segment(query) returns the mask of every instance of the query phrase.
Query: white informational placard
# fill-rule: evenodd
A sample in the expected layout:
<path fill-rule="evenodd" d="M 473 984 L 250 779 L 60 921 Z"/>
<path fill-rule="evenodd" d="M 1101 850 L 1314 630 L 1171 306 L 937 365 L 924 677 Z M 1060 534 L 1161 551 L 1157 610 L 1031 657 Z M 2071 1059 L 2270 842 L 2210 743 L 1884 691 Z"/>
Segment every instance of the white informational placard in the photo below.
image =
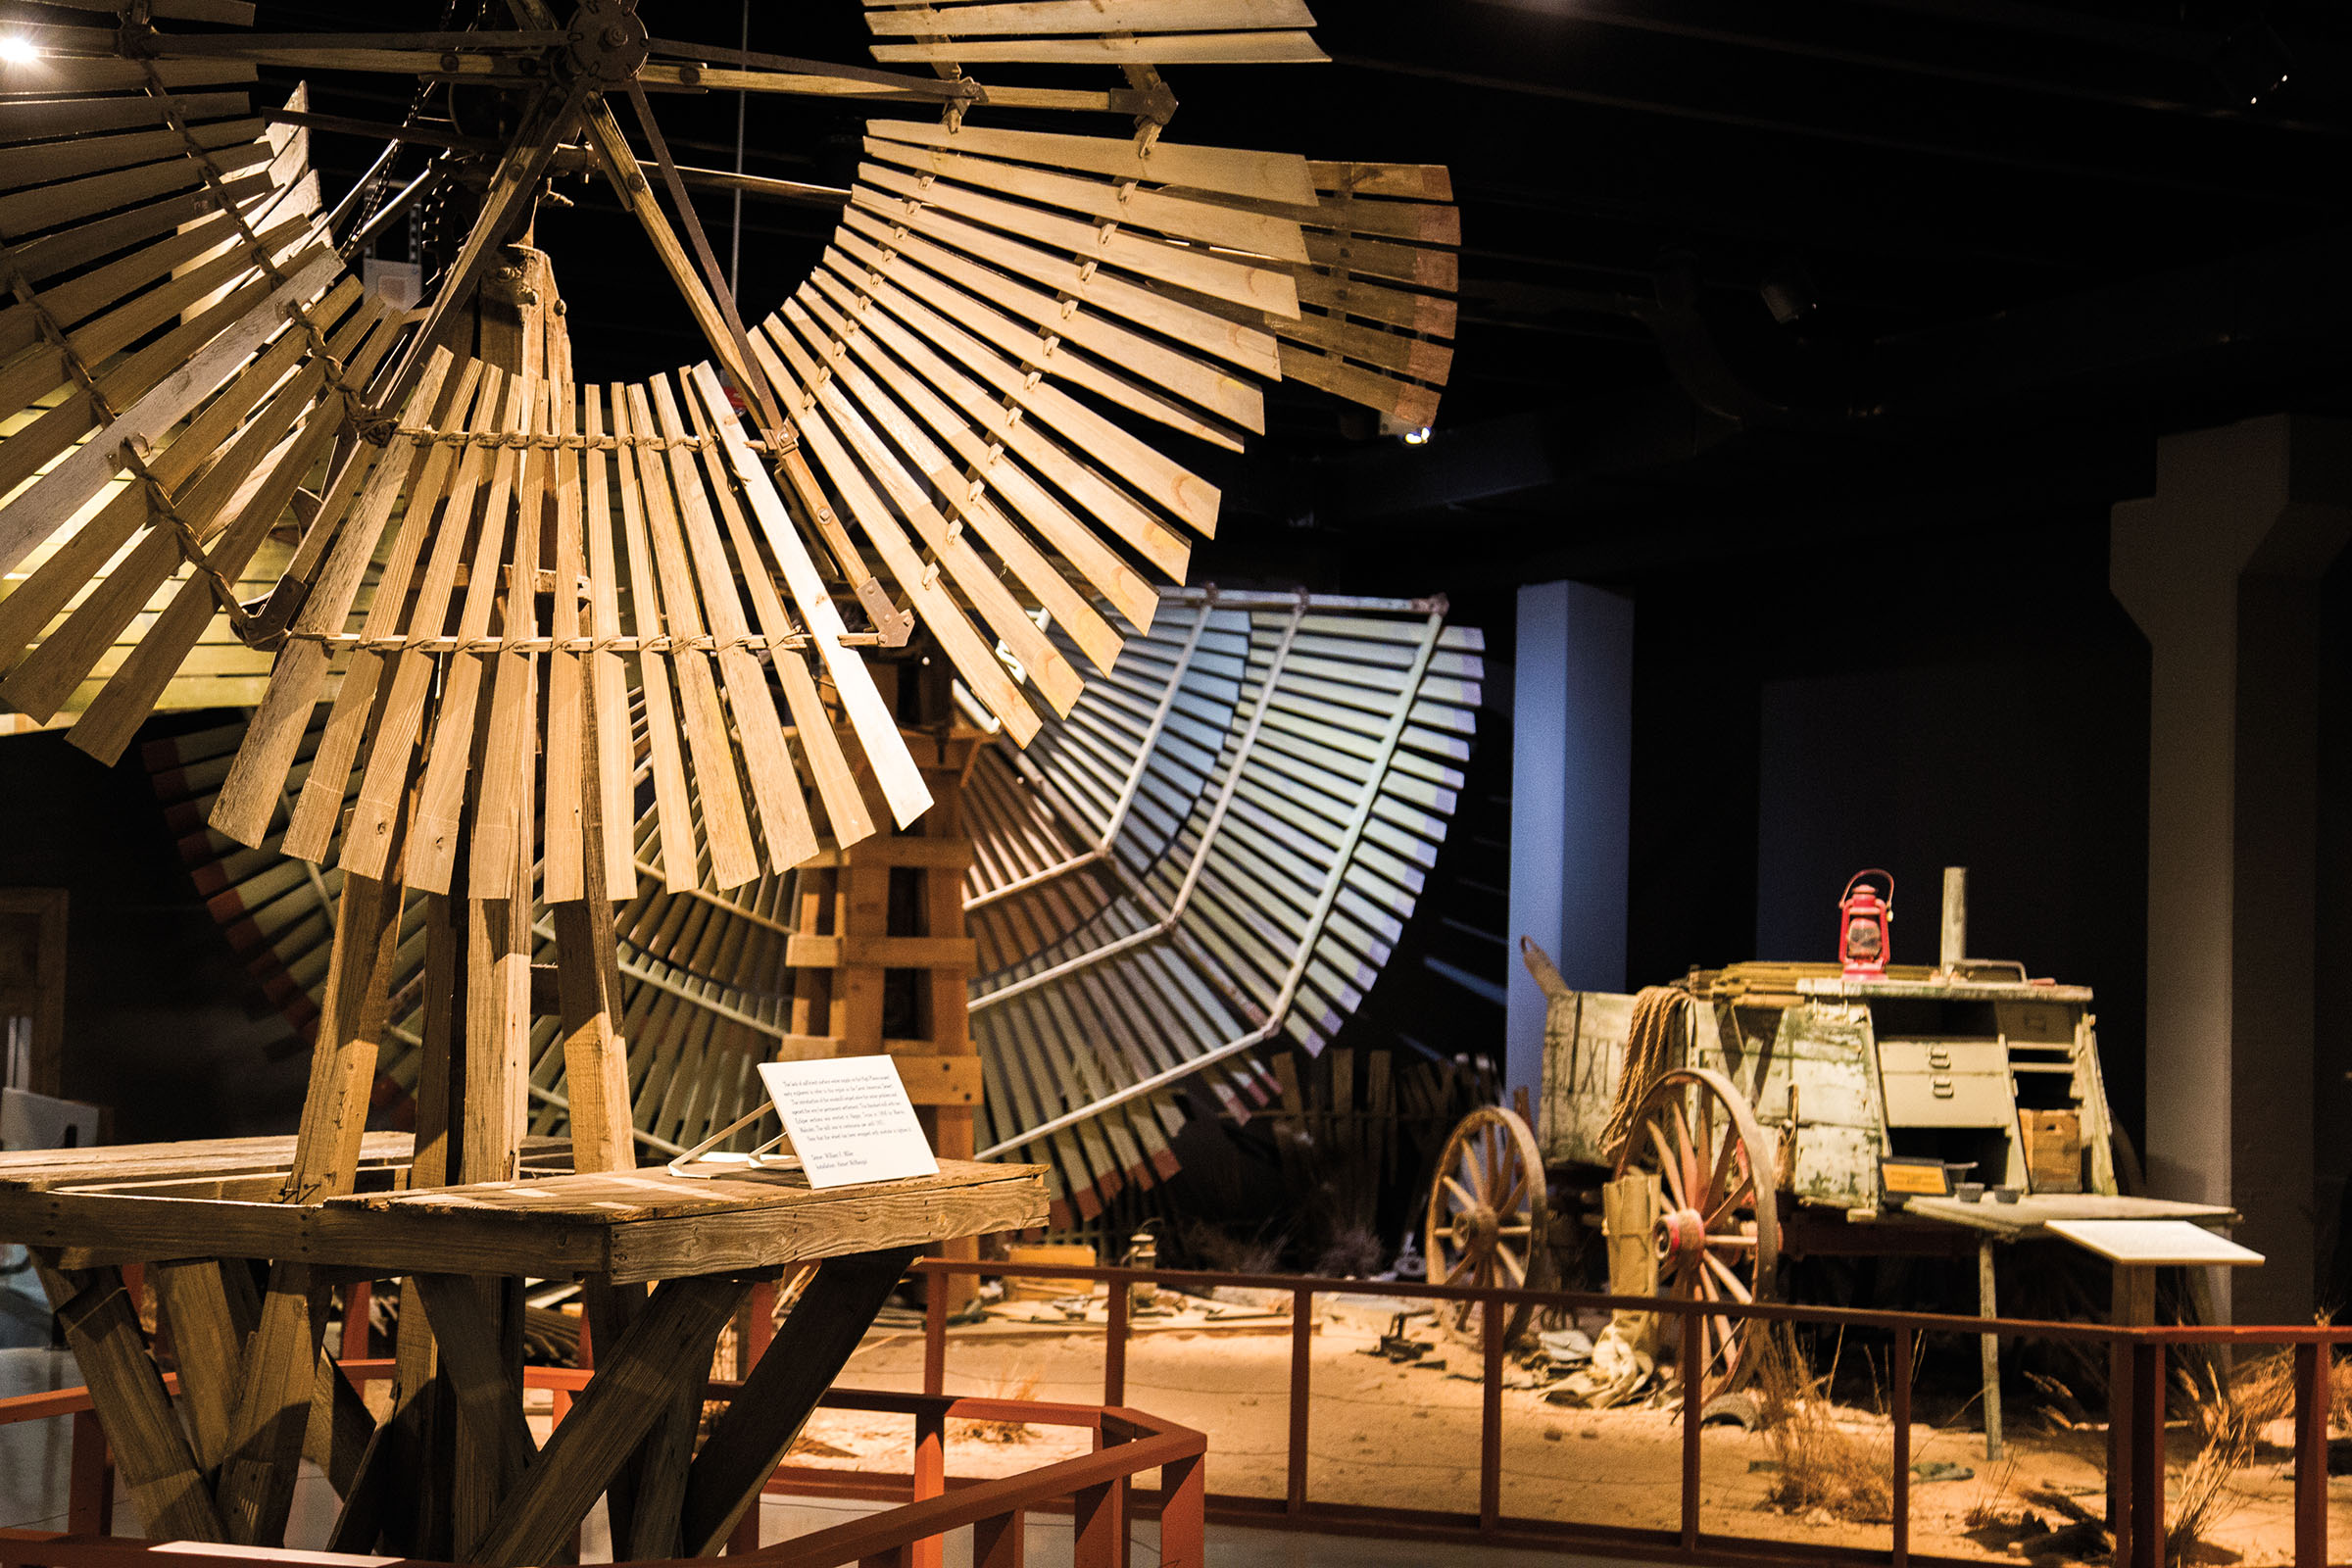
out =
<path fill-rule="evenodd" d="M 938 1166 L 893 1060 L 885 1054 L 760 1064 L 760 1076 L 784 1123 L 810 1186 L 817 1189 L 938 1174 Z"/>
<path fill-rule="evenodd" d="M 2047 1230 L 2115 1262 L 2142 1266 L 2190 1265 L 2245 1266 L 2263 1263 L 2263 1255 L 2208 1229 L 2183 1220 L 2115 1220 L 2070 1219 L 2049 1221 Z"/>

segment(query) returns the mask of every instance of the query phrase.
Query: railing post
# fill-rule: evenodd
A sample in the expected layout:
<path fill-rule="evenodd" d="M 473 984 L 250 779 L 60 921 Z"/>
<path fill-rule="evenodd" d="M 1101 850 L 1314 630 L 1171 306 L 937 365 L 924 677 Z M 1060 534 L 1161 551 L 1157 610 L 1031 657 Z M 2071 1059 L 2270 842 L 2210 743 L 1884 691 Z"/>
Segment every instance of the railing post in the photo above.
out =
<path fill-rule="evenodd" d="M 944 1394 L 944 1385 L 948 1294 L 938 1275 L 934 1274 L 928 1283 L 939 1288 L 925 1290 L 924 1360 L 922 1392 L 930 1396 Z"/>
<path fill-rule="evenodd" d="M 1131 1287 L 1115 1279 L 1109 1283 L 1106 1304 L 1106 1333 L 1104 1352 L 1103 1404 L 1108 1407 L 1124 1406 Z"/>
<path fill-rule="evenodd" d="M 946 1419 L 943 1407 L 933 1406 L 917 1412 L 912 1483 L 912 1500 L 919 1502 L 938 1497 L 945 1493 L 944 1444 Z M 913 1543 L 911 1557 L 912 1568 L 943 1568 L 945 1540 L 937 1535 Z M 930 1294 L 944 1302 L 947 1293 L 944 1287 Z"/>
<path fill-rule="evenodd" d="M 2131 1435 L 2132 1504 L 2131 1558 L 2132 1568 L 2162 1568 L 2165 1555 L 2165 1347 L 2159 1342 L 2140 1340 L 2132 1345 L 2133 1425 Z"/>
<path fill-rule="evenodd" d="M 1913 1374 L 1913 1340 L 1909 1329 L 1896 1328 L 1891 1358 L 1891 1506 L 1890 1568 L 1907 1568 L 1910 1532 L 1911 1389 Z"/>
<path fill-rule="evenodd" d="M 2325 1565 L 2328 1561 L 2328 1424 L 2332 1348 L 2326 1343 L 2300 1344 L 2295 1348 L 2295 1562 Z"/>
<path fill-rule="evenodd" d="M 1204 1561 L 1205 1455 L 1198 1455 L 1161 1467 L 1160 1568 L 1200 1568 Z"/>
<path fill-rule="evenodd" d="M 111 1535 L 114 1478 L 110 1452 L 97 1415 L 87 1410 L 73 1414 L 69 1505 L 69 1530 L 75 1535 Z"/>
<path fill-rule="evenodd" d="M 1683 1425 L 1681 1521 L 1681 1542 L 1685 1552 L 1696 1551 L 1700 1530 L 1701 1448 L 1699 1443 L 1703 1404 L 1704 1360 L 1702 1348 L 1703 1322 L 1693 1300 L 1681 1300 L 1680 1370 L 1683 1386 Z"/>
<path fill-rule="evenodd" d="M 1286 1512 L 1294 1516 L 1302 1514 L 1306 1507 L 1313 1297 L 1312 1289 L 1302 1288 L 1294 1291 L 1289 1400 L 1289 1430 L 1287 1453 Z"/>
<path fill-rule="evenodd" d="M 1120 1531 L 1113 1484 L 1105 1483 L 1079 1491 L 1074 1496 L 1072 1558 L 1073 1568 L 1116 1568 Z"/>
<path fill-rule="evenodd" d="M 1482 1414 L 1480 1444 L 1480 1530 L 1492 1531 L 1498 1525 L 1500 1497 L 1501 1390 L 1504 1355 L 1503 1332 L 1507 1316 L 1499 1297 L 1489 1293 L 1480 1303 L 1483 1319 Z"/>
<path fill-rule="evenodd" d="M 972 1568 L 1025 1568 L 1024 1514 L 1018 1510 L 977 1522 L 973 1528 Z"/>

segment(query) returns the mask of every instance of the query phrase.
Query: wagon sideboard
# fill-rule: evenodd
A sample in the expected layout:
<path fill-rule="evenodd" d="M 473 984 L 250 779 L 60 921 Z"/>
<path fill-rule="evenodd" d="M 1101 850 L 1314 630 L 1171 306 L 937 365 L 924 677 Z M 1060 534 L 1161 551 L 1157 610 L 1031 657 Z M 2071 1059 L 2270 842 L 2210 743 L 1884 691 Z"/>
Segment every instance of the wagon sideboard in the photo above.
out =
<path fill-rule="evenodd" d="M 1881 1200 L 1881 1155 L 1934 1157 L 1964 1168 L 1957 1178 L 2039 1193 L 2116 1194 L 2110 1125 L 2087 989 L 2009 979 L 1953 979 L 1929 970 L 1891 970 L 1885 980 L 1846 980 L 1835 964 L 1745 964 L 1690 975 L 1675 1063 L 1720 1071 L 1746 1095 L 1774 1147 L 1780 1188 L 1797 1201 L 1841 1209 L 1874 1208 Z M 1636 998 L 1547 984 L 1548 1011 L 1538 1135 L 1546 1165 L 1604 1166 L 1613 1160 L 1603 1142 L 1626 1064 Z"/>

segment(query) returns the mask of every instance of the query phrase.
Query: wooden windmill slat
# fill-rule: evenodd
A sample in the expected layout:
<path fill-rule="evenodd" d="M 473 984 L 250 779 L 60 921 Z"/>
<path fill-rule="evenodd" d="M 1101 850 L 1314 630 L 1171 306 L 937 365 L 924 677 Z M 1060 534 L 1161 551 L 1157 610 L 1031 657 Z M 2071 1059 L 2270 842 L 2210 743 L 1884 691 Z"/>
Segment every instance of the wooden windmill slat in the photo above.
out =
<path fill-rule="evenodd" d="M 958 413 L 940 392 L 947 391 L 966 410 L 984 407 L 965 396 L 970 384 L 916 344 L 915 359 L 904 364 L 879 350 L 875 340 L 845 317 L 823 291 L 805 288 L 781 313 L 818 356 L 840 366 L 854 353 L 888 390 L 945 441 L 964 466 L 968 484 L 993 486 L 1034 531 L 1082 573 L 1086 581 L 1131 624 L 1148 628 L 1158 601 L 1148 583 L 1112 549 L 993 442 L 977 414 Z M 785 329 L 772 317 L 763 329 L 779 340 Z M 1160 527 L 1147 516 L 1143 526 Z"/>
<path fill-rule="evenodd" d="M 257 484 L 256 468 L 289 432 L 324 381 L 324 367 L 314 362 L 284 386 L 278 385 L 310 352 L 302 332 L 287 330 L 188 424 L 182 435 L 145 466 L 171 498 L 171 506 L 201 538 L 241 488 Z M 151 513 L 149 493 L 134 484 L 80 531 L 95 535 L 95 560 L 102 565 L 142 522 L 148 534 L 106 573 L 97 588 L 0 683 L 0 696 L 19 710 L 47 718 L 181 561 L 178 542 L 168 520 Z M 357 281 L 346 279 L 306 314 L 322 332 L 360 299 Z M 82 551 L 70 550 L 53 559 L 42 570 L 69 569 L 86 582 L 96 569 Z M 370 312 L 337 330 L 337 358 L 347 355 L 374 315 Z M 269 409 L 238 434 L 239 424 L 270 394 L 276 393 Z"/>
<path fill-rule="evenodd" d="M 902 229 L 921 234 L 1013 275 L 1028 278 L 1085 307 L 1156 331 L 1208 355 L 1269 378 L 1280 374 L 1275 344 L 1270 334 L 1244 325 L 1225 316 L 1202 311 L 1112 272 L 1088 268 L 1082 258 L 1043 249 L 919 202 L 863 186 L 853 187 L 851 213 L 871 216 L 895 233 Z"/>
<path fill-rule="evenodd" d="M 791 376 L 818 389 L 800 409 L 804 432 L 895 576 L 914 589 L 915 605 L 973 692 L 1023 740 L 1035 732 L 1037 719 L 992 649 L 983 644 L 958 607 L 940 589 L 937 570 L 927 569 L 869 484 L 867 474 L 884 487 L 900 514 L 906 516 L 990 626 L 1021 658 L 1048 656 L 1035 672 L 1042 690 L 1058 710 L 1066 710 L 1076 692 L 1076 673 L 1054 654 L 1001 582 L 967 545 L 949 539 L 948 525 L 910 475 L 892 458 L 835 391 L 828 402 L 813 365 L 790 339 L 755 338 L 755 352 L 782 346 L 792 368 L 777 364 L 778 385 L 789 385 Z"/>
<path fill-rule="evenodd" d="M 887 432 L 956 515 L 968 521 L 1014 578 L 1050 614 L 1100 670 L 1109 670 L 1122 644 L 1097 611 L 1043 553 L 987 496 L 985 483 L 958 474 L 947 453 L 859 368 L 836 353 L 827 367 L 813 368 L 801 396 L 831 378 L 844 388 L 865 416 Z M 773 318 L 764 329 L 777 348 L 789 345 L 791 334 L 777 331 Z M 804 332 L 803 343 L 809 355 L 825 353 L 830 346 Z M 1055 710 L 1066 714 L 1071 704 L 1054 698 Z"/>
<path fill-rule="evenodd" d="M 156 161 L 14 192 L 0 197 L 0 236 L 15 242 L 31 233 L 205 184 L 202 168 L 182 154 Z M 251 140 L 210 153 L 210 161 L 225 175 L 270 163 L 273 153 L 266 140 Z"/>
<path fill-rule="evenodd" d="M 630 779 L 635 752 L 628 714 L 626 673 L 622 656 L 607 651 L 589 654 L 586 668 L 596 734 L 604 842 L 606 888 L 612 899 L 626 900 L 636 896 L 636 863 L 632 832 L 636 816 Z M 586 451 L 586 538 L 592 632 L 599 642 L 619 637 L 621 631 L 617 600 L 617 570 L 612 538 L 607 455 L 598 442 L 604 434 L 603 390 L 586 384 L 580 393 L 590 444 Z"/>
<path fill-rule="evenodd" d="M 0 509 L 0 570 L 15 566 L 33 546 L 53 535 L 108 481 L 124 470 L 119 452 L 127 441 L 155 444 L 283 324 L 283 310 L 306 307 L 330 287 L 341 266 L 331 251 L 321 251 L 290 270 L 285 283 L 270 288 L 261 279 L 224 304 L 230 323 L 192 355 L 172 355 L 176 368 L 146 388 L 114 418 Z M 66 413 L 77 400 L 71 399 L 58 413 Z"/>
<path fill-rule="evenodd" d="M 583 818 L 602 822 L 603 780 L 586 776 L 582 766 L 595 737 L 586 731 L 592 712 L 582 655 L 566 646 L 581 637 L 586 559 L 582 534 L 581 453 L 566 444 L 550 450 L 555 501 L 550 629 L 557 646 L 548 660 L 545 823 L 542 844 L 542 898 L 552 906 L 584 899 L 590 835 Z M 550 395 L 558 400 L 552 427 L 566 435 L 580 428 L 576 387 L 566 377 L 550 381 Z M 602 858 L 603 845 L 598 841 L 594 851 Z"/>
<path fill-rule="evenodd" d="M 906 200 L 934 206 L 980 223 L 1140 276 L 1261 310 L 1290 315 L 1297 310 L 1297 287 L 1287 270 L 1236 259 L 1054 213 L 1043 208 L 991 195 L 979 189 L 930 178 L 885 163 L 860 163 L 856 173 L 858 183 Z"/>
<path fill-rule="evenodd" d="M 50 92 L 70 94 L 143 89 L 153 78 L 169 89 L 255 82 L 259 74 L 254 63 L 228 60 L 170 60 L 146 61 L 48 55 L 26 65 L 0 69 L 0 92 Z"/>
<path fill-rule="evenodd" d="M 1129 182 L 1111 182 L 893 140 L 878 133 L 864 138 L 865 153 L 921 174 L 946 179 L 1094 220 L 1220 249 L 1293 263 L 1309 260 L 1298 217 L 1223 204 L 1214 197 L 1198 200 Z"/>
<path fill-rule="evenodd" d="M 1263 431 L 1263 394 L 1252 384 L 1094 311 L 1069 309 L 1062 298 L 972 262 L 948 248 L 887 224 L 860 207 L 845 211 L 843 241 L 853 229 L 883 250 L 899 254 L 1013 315 L 1136 373 L 1248 431 Z"/>
<path fill-rule="evenodd" d="M 683 531 L 712 631 L 722 645 L 716 657 L 754 802 L 757 806 L 771 866 L 782 869 L 798 864 L 817 849 L 816 837 L 766 680 L 756 659 L 742 644 L 751 628 L 736 591 L 734 570 L 718 533 L 696 456 L 684 443 L 693 440 L 666 378 L 657 376 L 652 385 L 661 433 L 672 443 L 668 450 L 670 471 L 679 499 Z M 762 575 L 764 568 L 756 554 L 743 561 L 746 578 Z M 734 885 L 720 878 L 721 888 Z"/>
<path fill-rule="evenodd" d="M 850 721 L 895 817 L 902 826 L 913 820 L 929 804 L 930 796 L 863 662 L 840 644 L 846 630 L 773 483 L 743 436 L 739 420 L 708 367 L 698 366 L 689 373 L 713 423 L 720 446 L 759 521 L 792 596 L 847 710 Z"/>
<path fill-rule="evenodd" d="M 172 232 L 178 224 L 196 221 L 222 210 L 223 199 L 242 208 L 271 195 L 266 172 L 256 172 L 228 179 L 218 193 L 208 186 L 93 220 L 75 227 L 50 232 L 9 247 L 12 261 L 35 283 L 97 261 L 126 247 Z"/>
<path fill-rule="evenodd" d="M 671 656 L 680 690 L 680 710 L 700 805 L 712 883 L 721 890 L 739 886 L 759 876 L 760 863 L 709 653 L 682 647 Z M 640 448 L 635 454 L 643 488 L 644 515 L 666 624 L 676 637 L 704 637 L 705 623 L 693 572 L 680 532 L 677 508 L 663 465 Z M 644 387 L 633 383 L 626 389 L 632 428 L 652 436 L 658 430 Z M 651 583 L 641 583 L 639 592 L 651 592 Z"/>
<path fill-rule="evenodd" d="M 380 878 L 388 865 L 401 815 L 410 804 L 416 747 L 421 737 L 429 690 L 438 669 L 430 655 L 409 648 L 391 657 L 392 671 L 380 717 L 373 717 L 366 700 L 347 700 L 339 691 L 319 751 L 328 760 L 303 786 L 286 835 L 286 853 L 323 860 L 345 807 L 345 782 L 364 736 L 368 744 L 364 774 L 351 808 L 340 862 L 351 872 Z M 404 614 L 412 631 L 439 632 L 447 617 L 466 539 L 469 537 L 474 498 L 489 453 L 477 443 L 434 442 L 410 488 L 394 560 L 412 562 L 429 539 L 430 553 L 411 606 L 405 581 L 386 594 L 380 584 L 364 624 L 364 634 L 388 638 L 399 630 Z M 497 368 L 469 359 L 460 372 L 445 417 L 446 428 L 488 433 L 498 426 L 509 379 Z M 344 684 L 357 699 L 380 677 L 379 670 L 387 656 L 366 650 L 353 654 Z"/>
<path fill-rule="evenodd" d="M 67 358 L 69 350 L 85 368 L 99 365 L 145 334 L 195 306 L 197 301 L 237 280 L 252 269 L 252 259 L 240 252 L 223 255 L 204 262 L 68 332 L 66 347 L 45 344 L 0 370 L 0 410 L 16 413 L 74 378 Z M 278 261 L 291 256 L 309 230 L 307 221 L 295 219 L 262 234 L 263 247 Z M 179 256 L 187 247 L 158 245 L 134 260 L 167 270 L 174 262 L 148 263 L 145 258 L 153 253 Z M 54 310 L 56 301 L 45 293 L 40 305 Z M 38 329 L 29 318 L 23 327 L 27 336 Z"/>
<path fill-rule="evenodd" d="M 986 35 L 1221 30 L 1266 27 L 1306 28 L 1315 23 L 1303 0 L 1012 0 L 1008 3 L 883 5 L 868 0 L 867 26 L 879 36 L 982 36 Z"/>
<path fill-rule="evenodd" d="M 871 329 L 882 331 L 869 305 L 878 306 L 903 326 L 953 359 L 1000 399 L 997 426 L 1049 430 L 1084 453 L 1105 472 L 1207 537 L 1212 537 L 1221 492 L 1056 388 L 1028 377 L 1016 366 L 896 286 L 856 266 L 837 249 L 827 249 L 818 284 L 837 280 L 857 296 L 844 302 Z M 1169 555 L 1159 538 L 1167 530 L 1130 523 L 1120 537 L 1171 575 L 1182 576 L 1184 557 Z M 1088 479 L 1074 461 L 1065 461 L 1054 478 L 1065 488 L 1099 492 L 1104 481 Z M 1089 505 L 1106 520 L 1131 518 L 1138 509 Z"/>
<path fill-rule="evenodd" d="M 1180 577 L 1189 560 L 1189 548 L 1175 531 L 1124 490 L 1080 461 L 1053 438 L 988 394 L 983 386 L 953 366 L 891 315 L 876 308 L 831 270 L 821 271 L 796 296 L 812 317 L 827 320 L 856 352 L 874 342 L 888 349 L 906 368 L 900 370 L 875 356 L 868 359 L 889 380 L 894 369 L 899 384 L 918 382 L 941 393 L 959 412 L 977 445 L 1001 445 L 1085 510 L 1158 570 Z M 982 474 L 1007 493 L 1017 480 L 973 458 Z"/>
<path fill-rule="evenodd" d="M 114 762 L 177 673 L 188 668 L 188 652 L 216 617 L 218 608 L 209 582 L 192 572 L 181 580 L 170 603 L 83 711 L 68 738 L 71 744 L 103 761 Z M 314 419 L 259 465 L 227 508 L 228 520 L 200 540 L 214 567 L 234 580 L 244 569 L 275 518 L 282 515 L 296 489 L 337 437 L 332 424 Z M 368 321 L 356 352 L 346 350 L 346 374 L 362 378 L 372 373 L 393 345 L 397 327 L 388 323 L 389 310 L 378 303 L 364 309 Z"/>
<path fill-rule="evenodd" d="M 1171 186 L 1214 191 L 1301 206 L 1313 206 L 1316 192 L 1306 160 L 1293 155 L 1197 146 L 1158 140 L 1146 146 L 1129 137 L 1110 138 L 902 121 L 875 121 L 868 123 L 868 132 L 899 141 L 956 149 L 962 152 Z"/>
<path fill-rule="evenodd" d="M 637 655 L 640 685 L 645 705 L 664 881 L 673 887 L 699 887 L 702 879 L 667 656 L 648 648 Z M 640 639 L 663 634 L 664 628 L 647 531 L 637 451 L 626 439 L 635 432 L 634 416 L 623 383 L 612 383 L 611 412 L 613 433 L 622 440 L 613 453 L 621 499 L 621 526 L 630 595 L 630 628 Z"/>
<path fill-rule="evenodd" d="M 0 190 L 10 190 L 145 164 L 155 160 L 186 155 L 189 143 L 209 151 L 256 141 L 264 135 L 267 122 L 249 118 L 190 125 L 186 140 L 173 128 L 82 137 L 70 141 L 0 148 Z"/>
<path fill-rule="evenodd" d="M 491 557 L 489 576 L 500 590 L 493 603 L 501 648 L 485 657 L 491 691 L 482 730 L 482 751 L 471 792 L 471 833 L 466 886 L 468 900 L 530 901 L 529 870 L 537 838 L 531 808 L 539 676 L 537 657 L 513 645 L 537 637 L 536 599 L 539 554 L 549 489 L 551 448 L 532 442 L 519 455 L 513 543 L 502 558 Z M 526 371 L 525 434 L 552 431 L 550 384 Z"/>
<path fill-rule="evenodd" d="M 402 878 L 409 887 L 435 894 L 450 894 L 456 881 L 468 769 L 473 766 L 486 654 L 463 651 L 450 656 L 442 677 L 440 701 L 425 741 L 423 762 L 402 853 Z M 458 635 L 477 645 L 489 637 L 501 588 L 507 539 L 514 521 L 519 447 L 501 444 L 491 452 L 481 520 L 467 566 L 467 581 L 458 616 Z M 525 373 L 506 378 L 498 429 L 513 438 L 528 431 L 538 383 Z"/>
<path fill-rule="evenodd" d="M 1028 39 L 954 39 L 874 45 L 873 58 L 885 64 L 928 63 L 983 64 L 1004 62 L 1080 65 L 1324 63 L 1328 58 L 1305 30 L 1155 34 L 1093 38 L 1059 37 Z"/>
<path fill-rule="evenodd" d="M 12 98 L 8 100 L 5 124 L 0 126 L 0 142 L 15 144 L 57 138 L 87 136 L 135 127 L 167 124 L 170 118 L 167 102 L 191 123 L 248 115 L 251 105 L 248 93 L 229 91 L 213 93 L 178 93 L 167 100 L 149 95 L 111 97 Z"/>
<path fill-rule="evenodd" d="M 780 646 L 773 651 L 772 665 L 782 686 L 800 746 L 836 846 L 858 842 L 874 832 L 873 822 L 803 654 Z M 714 429 L 700 398 L 688 396 L 687 407 L 693 416 L 697 436 L 710 444 L 702 454 L 710 468 L 711 489 L 737 560 L 745 564 L 744 578 L 761 632 L 779 638 L 792 628 L 770 571 L 746 521 L 717 447 Z M 793 860 L 775 862 L 778 868 L 809 858 L 805 855 Z"/>
<path fill-rule="evenodd" d="M 1200 417 L 1195 411 L 1083 354 L 1066 351 L 1058 323 L 1031 328 L 990 306 L 968 290 L 901 258 L 895 251 L 873 243 L 847 224 L 834 235 L 835 244 L 848 256 L 904 288 L 1021 365 L 1059 378 L 1177 430 L 1236 452 L 1242 449 L 1242 435 L 1219 421 Z"/>
<path fill-rule="evenodd" d="M 33 301 L 15 302 L 0 310 L 0 356 L 14 356 L 42 340 L 44 315 L 78 338 L 83 322 L 122 304 L 151 283 L 172 276 L 175 269 L 200 264 L 237 236 L 231 216 L 218 212 L 103 266 L 50 282 Z"/>

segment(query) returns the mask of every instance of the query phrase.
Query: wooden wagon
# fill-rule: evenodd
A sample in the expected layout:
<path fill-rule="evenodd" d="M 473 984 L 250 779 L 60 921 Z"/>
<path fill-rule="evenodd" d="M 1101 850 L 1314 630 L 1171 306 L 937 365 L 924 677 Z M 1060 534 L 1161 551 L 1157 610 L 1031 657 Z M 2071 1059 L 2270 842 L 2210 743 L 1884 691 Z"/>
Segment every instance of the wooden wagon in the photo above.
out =
<path fill-rule="evenodd" d="M 1480 1109 L 1457 1128 L 1442 1156 L 1427 1217 L 1430 1279 L 1502 1285 L 1550 1284 L 1574 1233 L 1553 1215 L 1555 1194 L 1601 1186 L 1613 1251 L 1646 1234 L 1661 1294 L 1741 1302 L 1774 1297 L 1781 1258 L 1806 1251 L 1915 1250 L 1921 1229 L 1968 1224 L 1970 1209 L 2038 1215 L 2136 1217 L 2154 1204 L 2121 1196 L 2088 989 L 2028 978 L 2021 964 L 1976 960 L 1849 979 L 1837 963 L 1742 963 L 1630 995 L 1572 990 L 1534 943 L 1522 940 L 1522 956 L 1548 998 L 1544 1075 L 1532 1121 L 1498 1107 Z M 1705 1320 L 1707 1395 L 1734 1388 L 1749 1368 L 1738 1317 Z M 1961 1200 L 1904 1196 L 1907 1175 L 1939 1192 L 1947 1179 L 1984 1189 Z M 1986 1310 L 1990 1309 L 1989 1251 L 1983 1264 Z"/>

